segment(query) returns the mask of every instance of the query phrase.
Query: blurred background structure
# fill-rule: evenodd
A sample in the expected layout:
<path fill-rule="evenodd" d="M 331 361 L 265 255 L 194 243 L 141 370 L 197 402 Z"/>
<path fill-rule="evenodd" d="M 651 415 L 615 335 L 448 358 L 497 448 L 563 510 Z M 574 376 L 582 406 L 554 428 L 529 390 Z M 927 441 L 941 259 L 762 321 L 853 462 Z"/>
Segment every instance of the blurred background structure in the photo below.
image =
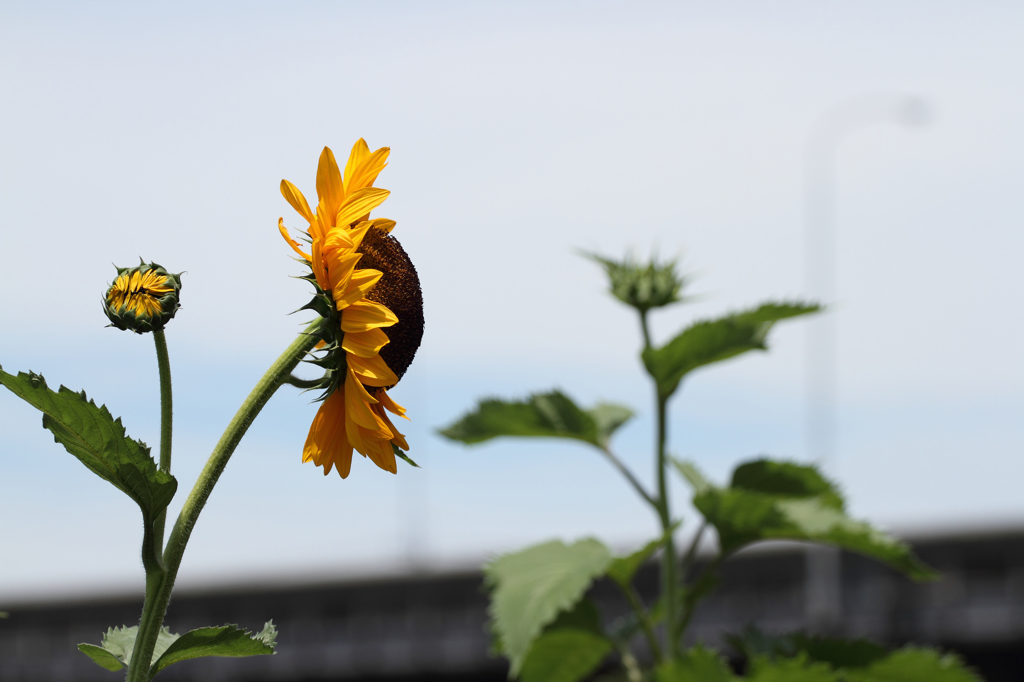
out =
<path fill-rule="evenodd" d="M 1024 151 L 1024 8 L 1015 3 L 618 2 L 154 3 L 0 2 L 0 362 L 6 370 L 31 369 L 107 404 L 137 438 L 157 440 L 157 375 L 150 341 L 105 328 L 98 300 L 114 269 L 141 256 L 185 274 L 182 311 L 167 329 L 177 394 L 175 476 L 187 489 L 240 400 L 306 318 L 286 315 L 309 298 L 275 224 L 293 213 L 277 192 L 281 177 L 312 193 L 317 155 L 326 143 L 342 156 L 359 136 L 394 151 L 378 183 L 393 193 L 377 214 L 399 221 L 395 233 L 416 262 L 425 290 L 427 329 L 420 355 L 394 396 L 410 409 L 412 455 L 424 468 L 391 476 L 359 460 L 345 482 L 300 463 L 300 448 L 315 407 L 298 393 L 280 392 L 235 455 L 192 539 L 179 582 L 194 595 L 179 604 L 221 603 L 209 617 L 233 617 L 232 595 L 264 606 L 242 624 L 278 618 L 283 652 L 300 638 L 272 597 L 304 584 L 345 592 L 347 581 L 372 582 L 385 594 L 452 578 L 473 605 L 472 571 L 493 554 L 547 538 L 595 535 L 626 550 L 653 534 L 655 524 L 611 470 L 579 446 L 543 442 L 458 449 L 432 434 L 486 394 L 513 396 L 558 386 L 585 403 L 611 398 L 638 407 L 639 415 L 618 437 L 625 461 L 646 481 L 651 475 L 648 389 L 637 364 L 638 333 L 628 312 L 603 295 L 603 275 L 572 251 L 683 253 L 702 300 L 653 319 L 654 336 L 663 340 L 687 321 L 765 298 L 809 295 L 803 258 L 805 143 L 824 111 L 863 93 L 909 93 L 928 101 L 929 124 L 913 132 L 894 125 L 867 126 L 835 147 L 834 294 L 828 294 L 835 341 L 835 449 L 827 468 L 842 484 L 854 512 L 910 538 L 983 538 L 1023 523 L 1024 361 L 1021 354 Z M 51 635 L 68 621 L 103 630 L 70 600 L 119 605 L 101 613 L 133 621 L 132 595 L 142 595 L 138 512 L 53 443 L 29 408 L 0 393 L 0 609 L 13 613 L 0 627 L 6 634 L 22 612 Z M 805 336 L 796 324 L 778 330 L 772 351 L 693 378 L 672 406 L 672 449 L 720 478 L 739 460 L 762 452 L 808 462 L 823 457 L 805 438 Z M 1019 568 L 1008 568 L 1000 596 L 1012 641 L 1020 642 Z M 901 626 L 892 631 L 960 645 L 962 641 Z M 977 594 L 952 571 L 947 594 Z"/>

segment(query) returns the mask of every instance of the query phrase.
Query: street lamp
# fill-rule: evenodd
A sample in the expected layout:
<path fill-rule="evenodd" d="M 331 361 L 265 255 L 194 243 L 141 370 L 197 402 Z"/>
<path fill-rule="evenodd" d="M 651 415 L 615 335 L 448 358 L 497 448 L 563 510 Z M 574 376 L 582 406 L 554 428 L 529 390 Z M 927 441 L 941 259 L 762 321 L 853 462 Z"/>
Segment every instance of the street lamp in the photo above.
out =
<path fill-rule="evenodd" d="M 839 103 L 818 118 L 807 140 L 804 163 L 804 264 L 805 290 L 812 299 L 828 304 L 834 303 L 837 295 L 835 218 L 836 154 L 839 143 L 848 135 L 863 128 L 882 123 L 897 123 L 909 126 L 922 126 L 927 120 L 928 108 L 921 98 L 907 95 L 877 93 L 862 95 Z M 837 439 L 837 327 L 834 315 L 827 314 L 807 324 L 805 388 L 805 435 L 807 452 L 828 474 L 835 466 Z M 811 630 L 825 634 L 838 633 L 842 622 L 841 568 L 839 550 L 815 545 L 806 554 L 805 621 Z"/>

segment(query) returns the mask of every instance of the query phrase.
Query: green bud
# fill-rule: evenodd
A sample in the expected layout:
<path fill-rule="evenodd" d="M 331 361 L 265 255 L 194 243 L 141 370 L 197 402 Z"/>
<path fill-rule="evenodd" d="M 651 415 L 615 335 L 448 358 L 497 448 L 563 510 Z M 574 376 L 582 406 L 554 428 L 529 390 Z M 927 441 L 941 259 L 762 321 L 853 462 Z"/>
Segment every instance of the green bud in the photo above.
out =
<path fill-rule="evenodd" d="M 651 309 L 670 305 L 682 300 L 681 293 L 687 279 L 677 272 L 677 264 L 675 260 L 660 262 L 654 256 L 648 263 L 640 263 L 630 253 L 621 261 L 615 261 L 593 253 L 583 252 L 583 255 L 601 264 L 609 278 L 611 295 L 644 314 Z"/>
<path fill-rule="evenodd" d="M 140 265 L 134 268 L 117 268 L 117 277 L 104 296 L 103 303 L 104 312 L 114 327 L 123 330 L 130 330 L 140 334 L 162 329 L 178 310 L 181 285 L 180 274 L 170 274 L 160 265 L 153 263 L 146 264 L 140 260 Z"/>

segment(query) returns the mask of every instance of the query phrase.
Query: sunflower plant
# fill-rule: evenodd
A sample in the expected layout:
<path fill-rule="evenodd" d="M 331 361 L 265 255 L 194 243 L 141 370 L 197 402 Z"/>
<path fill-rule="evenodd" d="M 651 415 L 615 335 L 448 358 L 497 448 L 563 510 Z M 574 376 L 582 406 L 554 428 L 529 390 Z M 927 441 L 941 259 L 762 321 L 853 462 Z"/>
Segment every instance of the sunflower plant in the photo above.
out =
<path fill-rule="evenodd" d="M 408 456 L 409 444 L 388 415 L 405 418 L 405 410 L 388 395 L 412 362 L 423 333 L 422 298 L 416 269 L 392 232 L 396 221 L 369 217 L 387 198 L 390 192 L 373 186 L 389 155 L 388 147 L 371 152 L 362 138 L 352 148 L 343 175 L 330 148 L 322 150 L 316 175 L 317 204 L 314 211 L 294 184 L 282 179 L 281 193 L 305 223 L 296 240 L 280 218 L 278 229 L 308 271 L 303 277 L 314 289 L 314 297 L 300 309 L 318 314 L 271 365 L 236 412 L 214 449 L 165 538 L 166 511 L 179 486 L 171 472 L 173 419 L 171 372 L 165 328 L 180 308 L 181 277 L 154 263 L 119 269 L 102 300 L 103 309 L 112 327 L 154 337 L 159 375 L 161 427 L 158 461 L 145 443 L 129 436 L 121 422 L 81 392 L 50 388 L 42 376 L 33 372 L 10 374 L 0 369 L 0 384 L 43 413 L 42 424 L 63 447 L 97 475 L 122 491 L 141 508 L 143 528 L 141 555 L 145 576 L 145 595 L 139 625 L 110 627 L 97 644 L 79 644 L 79 649 L 99 665 L 111 671 L 125 670 L 128 682 L 146 682 L 171 664 L 203 656 L 237 657 L 275 653 L 277 631 L 271 620 L 256 634 L 231 624 L 172 634 L 163 624 L 172 592 L 191 533 L 216 484 L 250 425 L 277 390 L 286 385 L 319 392 L 320 405 L 302 451 L 302 460 L 347 478 L 356 451 L 387 472 L 396 473 L 398 458 L 416 466 Z M 292 373 L 303 360 L 321 369 L 322 375 L 309 381 Z"/>
<path fill-rule="evenodd" d="M 904 543 L 848 515 L 839 488 L 814 466 L 763 457 L 738 464 L 726 486 L 708 480 L 693 462 L 673 457 L 668 448 L 668 405 L 689 373 L 753 351 L 766 351 L 769 334 L 776 323 L 820 312 L 821 305 L 799 301 L 770 301 L 740 311 L 694 322 L 662 344 L 653 340 L 648 323 L 651 312 L 686 301 L 683 291 L 688 282 L 674 261 L 640 261 L 629 255 L 621 260 L 585 253 L 605 270 L 612 296 L 636 312 L 642 341 L 640 359 L 652 385 L 655 437 L 653 490 L 641 483 L 612 447 L 613 435 L 635 414 L 629 407 L 609 402 L 583 408 L 562 391 L 542 392 L 519 400 L 487 399 L 439 433 L 463 444 L 478 444 L 499 437 L 572 439 L 587 444 L 620 473 L 627 484 L 651 510 L 660 528 L 658 535 L 632 553 L 618 556 L 596 538 L 584 538 L 571 543 L 553 540 L 495 558 L 484 567 L 493 650 L 509 660 L 509 676 L 527 682 L 577 682 L 588 679 L 630 682 L 727 682 L 731 680 L 853 682 L 904 680 L 967 682 L 978 679 L 952 656 L 913 647 L 892 652 L 867 641 L 832 640 L 799 633 L 771 636 L 753 629 L 731 636 L 734 660 L 745 659 L 745 676 L 738 677 L 721 653 L 692 643 L 687 631 L 702 599 L 713 591 L 720 566 L 738 551 L 761 541 L 786 540 L 829 545 L 877 559 L 914 580 L 930 580 L 936 576 Z M 692 503 L 701 519 L 684 549 L 676 544 L 682 520 L 669 498 L 669 476 L 678 475 L 693 489 Z M 597 580 L 616 585 L 630 616 L 610 621 L 602 616 L 587 592 Z M 658 598 L 644 602 L 633 581 L 642 564 L 657 560 L 660 576 Z M 708 531 L 717 535 L 716 551 L 711 557 L 698 554 Z"/>

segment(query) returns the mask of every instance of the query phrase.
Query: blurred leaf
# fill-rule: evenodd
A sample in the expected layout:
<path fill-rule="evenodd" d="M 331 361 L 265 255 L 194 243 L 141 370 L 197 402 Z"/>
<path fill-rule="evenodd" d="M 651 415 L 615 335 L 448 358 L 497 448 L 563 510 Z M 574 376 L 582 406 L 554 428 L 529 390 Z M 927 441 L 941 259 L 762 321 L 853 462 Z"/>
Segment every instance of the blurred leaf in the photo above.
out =
<path fill-rule="evenodd" d="M 597 433 L 597 445 L 604 447 L 608 445 L 611 435 L 635 415 L 630 408 L 620 405 L 608 403 L 600 403 L 586 412 L 594 421 Z"/>
<path fill-rule="evenodd" d="M 491 603 L 489 609 L 493 630 L 500 639 L 502 649 L 510 661 L 512 676 L 517 675 L 531 646 L 546 626 L 554 621 L 558 613 L 571 609 L 583 596 L 595 577 L 602 575 L 612 560 L 610 553 L 604 545 L 594 539 L 583 539 L 570 546 L 555 540 L 497 558 L 484 567 L 485 582 L 491 592 Z"/>
<path fill-rule="evenodd" d="M 694 323 L 660 348 L 646 348 L 641 355 L 649 374 L 655 379 L 661 397 L 666 398 L 674 393 L 683 377 L 690 372 L 700 367 L 728 359 L 751 350 L 766 350 L 765 340 L 774 323 L 780 320 L 819 311 L 818 304 L 790 303 L 766 303 L 755 309 L 718 318 Z"/>
<path fill-rule="evenodd" d="M 105 633 L 99 646 L 85 643 L 78 645 L 78 649 L 87 655 L 100 666 L 108 670 L 116 671 L 129 666 L 139 626 L 123 626 L 116 628 L 111 628 Z M 158 635 L 153 657 L 157 658 L 178 639 L 179 635 L 171 633 L 167 627 L 163 627 Z"/>
<path fill-rule="evenodd" d="M 590 631 L 570 628 L 557 628 L 546 631 L 534 641 L 522 665 L 520 679 L 524 682 L 577 682 L 590 675 L 613 650 L 611 642 L 604 636 Z"/>
<path fill-rule="evenodd" d="M 818 474 L 810 475 L 803 466 L 758 460 L 753 467 L 748 467 L 740 477 L 747 487 L 718 488 L 707 483 L 692 464 L 678 464 L 686 477 L 698 481 L 699 487 L 692 503 L 717 530 L 722 551 L 729 553 L 756 541 L 772 539 L 802 540 L 832 545 L 877 559 L 917 580 L 932 579 L 936 575 L 915 557 L 906 544 L 862 522 L 853 520 L 842 511 L 843 502 L 837 490 Z M 799 494 L 763 492 L 759 490 L 795 489 Z M 806 492 L 826 486 L 824 494 L 808 496 Z M 763 480 L 754 476 L 756 472 L 767 473 Z M 801 480 L 803 488 L 795 486 Z"/>
<path fill-rule="evenodd" d="M 819 496 L 841 511 L 844 505 L 841 495 L 836 485 L 824 477 L 814 466 L 802 465 L 790 462 L 782 462 L 765 459 L 760 459 L 739 465 L 733 474 L 731 487 L 747 489 L 752 491 L 796 497 L 812 497 Z"/>
<path fill-rule="evenodd" d="M 965 666 L 959 658 L 950 654 L 945 654 L 929 649 L 908 647 L 896 651 L 864 668 L 854 669 L 845 672 L 845 679 L 849 682 L 983 682 L 981 677 Z"/>
<path fill-rule="evenodd" d="M 826 663 L 835 669 L 865 667 L 889 655 L 889 651 L 885 647 L 865 639 L 844 639 L 810 636 L 801 632 L 782 634 L 774 634 L 766 633 L 753 625 L 748 625 L 740 634 L 725 637 L 729 643 L 743 659 L 750 661 L 756 658 L 792 658 L 802 653 L 811 661 Z"/>
<path fill-rule="evenodd" d="M 149 449 L 144 443 L 128 437 L 119 419 L 114 420 L 105 406 L 97 407 L 83 392 L 77 393 L 61 386 L 57 393 L 48 388 L 43 377 L 34 373 L 13 375 L 5 373 L 0 367 L 0 382 L 16 395 L 43 412 L 43 426 L 52 432 L 56 442 L 61 444 L 92 471 L 124 492 L 139 505 L 147 524 L 166 508 L 176 491 L 177 482 L 170 474 L 158 471 Z"/>
<path fill-rule="evenodd" d="M 680 660 L 664 663 L 656 669 L 654 678 L 655 682 L 733 682 L 736 678 L 727 664 L 717 652 L 698 645 L 686 651 Z"/>
<path fill-rule="evenodd" d="M 272 621 L 268 621 L 261 632 L 255 634 L 239 629 L 234 623 L 218 627 L 208 627 L 192 630 L 178 637 L 159 655 L 155 653 L 153 665 L 150 674 L 151 678 L 170 665 L 181 661 L 205 657 L 243 657 L 259 655 L 270 655 L 275 653 L 277 631 Z"/>
<path fill-rule="evenodd" d="M 499 436 L 544 437 L 560 437 L 580 440 L 603 448 L 613 433 L 632 416 L 632 411 L 622 406 L 602 403 L 590 410 L 582 410 L 568 397 L 559 391 L 532 395 L 527 401 L 506 401 L 498 399 L 482 400 L 475 409 L 439 433 L 448 438 L 468 444 L 482 442 Z"/>
<path fill-rule="evenodd" d="M 646 263 L 640 263 L 630 253 L 620 262 L 589 252 L 580 252 L 586 257 L 602 265 L 609 279 L 609 289 L 611 294 L 620 301 L 644 313 L 651 309 L 666 306 L 681 300 L 680 294 L 687 280 L 678 273 L 676 260 L 660 262 L 655 257 Z"/>
<path fill-rule="evenodd" d="M 672 458 L 671 461 L 683 477 L 691 486 L 694 490 L 694 494 L 700 494 L 714 487 L 703 474 L 696 467 L 693 463 L 689 461 Z"/>
<path fill-rule="evenodd" d="M 661 537 L 650 542 L 640 549 L 624 557 L 618 557 L 614 559 L 607 570 L 607 575 L 622 587 L 627 587 L 631 584 L 637 570 L 661 547 L 665 545 L 671 535 L 681 525 L 682 521 L 678 521 L 671 526 L 668 532 Z"/>
<path fill-rule="evenodd" d="M 751 660 L 745 679 L 755 682 L 845 682 L 844 677 L 839 673 L 833 671 L 828 664 L 809 660 L 805 653 L 793 658 L 776 658 L 772 659 L 758 657 Z"/>

